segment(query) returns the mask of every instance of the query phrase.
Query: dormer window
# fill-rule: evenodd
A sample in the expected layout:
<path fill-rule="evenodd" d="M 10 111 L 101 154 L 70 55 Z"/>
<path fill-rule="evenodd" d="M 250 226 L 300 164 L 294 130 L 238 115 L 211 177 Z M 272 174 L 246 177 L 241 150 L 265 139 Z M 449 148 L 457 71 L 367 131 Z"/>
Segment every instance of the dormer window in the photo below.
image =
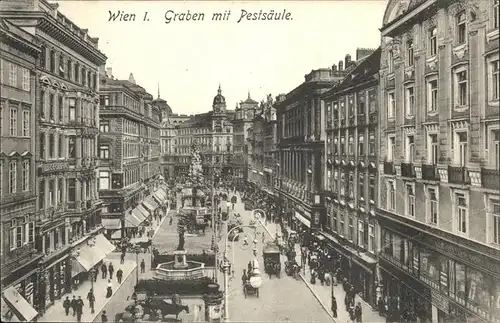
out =
<path fill-rule="evenodd" d="M 465 44 L 466 42 L 467 31 L 466 20 L 466 15 L 464 11 L 457 16 L 457 21 L 456 26 L 457 34 L 456 34 L 458 45 Z"/>
<path fill-rule="evenodd" d="M 409 66 L 413 66 L 414 64 L 414 51 L 413 42 L 414 41 L 410 40 L 406 42 L 407 56 L 407 65 Z"/>

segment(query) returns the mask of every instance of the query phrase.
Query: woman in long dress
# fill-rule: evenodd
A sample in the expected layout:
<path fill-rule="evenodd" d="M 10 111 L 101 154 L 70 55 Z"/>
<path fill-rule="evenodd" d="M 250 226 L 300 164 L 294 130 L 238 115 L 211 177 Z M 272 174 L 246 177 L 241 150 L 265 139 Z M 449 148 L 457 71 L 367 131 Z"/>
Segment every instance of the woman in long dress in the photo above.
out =
<path fill-rule="evenodd" d="M 111 280 L 108 280 L 107 290 L 106 297 L 106 298 L 110 298 L 112 295 L 112 287 Z"/>

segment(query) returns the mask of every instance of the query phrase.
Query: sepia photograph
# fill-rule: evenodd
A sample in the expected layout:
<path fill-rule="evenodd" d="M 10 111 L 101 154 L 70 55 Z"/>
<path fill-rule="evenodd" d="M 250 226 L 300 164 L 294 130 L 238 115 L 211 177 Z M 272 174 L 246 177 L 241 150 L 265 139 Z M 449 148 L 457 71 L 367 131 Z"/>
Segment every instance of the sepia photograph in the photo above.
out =
<path fill-rule="evenodd" d="M 1 322 L 147 322 L 462 323 L 500 323 L 500 131 L 499 0 L 253 0 L 241 1 L 219 0 L 0 0 L 0 230 Z"/>

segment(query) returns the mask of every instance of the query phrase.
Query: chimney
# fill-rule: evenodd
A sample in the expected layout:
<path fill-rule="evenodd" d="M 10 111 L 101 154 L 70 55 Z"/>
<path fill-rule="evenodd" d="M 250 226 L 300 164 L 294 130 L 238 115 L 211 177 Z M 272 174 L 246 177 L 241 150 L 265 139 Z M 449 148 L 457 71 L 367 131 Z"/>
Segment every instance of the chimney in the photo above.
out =
<path fill-rule="evenodd" d="M 337 71 L 337 66 L 338 65 L 334 64 L 332 66 L 332 71 Z"/>
<path fill-rule="evenodd" d="M 107 69 L 106 67 L 106 73 L 109 78 L 113 78 L 112 67 L 108 67 Z"/>
<path fill-rule="evenodd" d="M 339 66 L 338 70 L 341 71 L 343 70 L 343 61 L 339 61 L 338 66 Z"/>
<path fill-rule="evenodd" d="M 345 57 L 345 68 L 347 69 L 351 64 L 351 55 L 347 54 Z"/>

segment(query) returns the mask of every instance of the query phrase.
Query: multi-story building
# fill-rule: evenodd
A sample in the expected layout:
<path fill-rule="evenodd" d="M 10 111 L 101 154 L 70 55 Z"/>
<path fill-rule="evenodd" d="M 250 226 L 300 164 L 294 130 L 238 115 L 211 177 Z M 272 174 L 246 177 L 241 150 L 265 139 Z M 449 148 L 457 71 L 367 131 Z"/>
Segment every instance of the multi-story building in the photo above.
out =
<path fill-rule="evenodd" d="M 421 1 L 405 2 L 390 0 L 386 9 L 382 29 L 382 53 L 380 77 L 381 106 L 379 124 L 381 134 L 379 175 L 381 179 L 377 213 L 382 232 L 381 251 L 379 257 L 382 276 L 383 293 L 395 322 L 400 320 L 398 313 L 403 316 L 416 315 L 422 320 L 438 322 L 500 322 L 500 179 L 499 64 L 498 1 Z"/>
<path fill-rule="evenodd" d="M 258 106 L 258 102 L 252 99 L 249 92 L 246 100 L 236 104 L 235 115 L 233 122 L 234 128 L 234 153 L 233 164 L 236 173 L 239 178 L 248 179 L 250 175 L 251 170 L 249 170 L 249 159 L 251 158 L 249 152 L 249 143 L 247 139 L 249 135 L 249 128 L 253 126 L 254 112 L 255 108 Z"/>
<path fill-rule="evenodd" d="M 177 136 L 177 130 L 169 116 L 163 118 L 160 129 L 161 150 L 162 158 L 161 162 L 162 172 L 163 176 L 167 179 L 171 179 L 175 178 L 175 167 L 177 150 L 176 146 Z"/>
<path fill-rule="evenodd" d="M 278 191 L 282 202 L 278 207 L 278 214 L 285 213 L 287 223 L 293 228 L 303 232 L 307 238 L 310 232 L 309 228 L 316 229 L 320 228 L 321 214 L 325 213 L 321 194 L 323 185 L 324 145 L 325 132 L 324 123 L 324 110 L 321 105 L 321 94 L 329 89 L 345 75 L 344 70 L 338 71 L 325 68 L 314 70 L 306 75 L 303 83 L 284 96 L 283 100 L 275 104 L 278 122 L 277 126 L 279 154 L 279 166 L 280 182 Z"/>
<path fill-rule="evenodd" d="M 106 63 L 106 56 L 98 50 L 98 39 L 90 36 L 87 29 L 80 28 L 58 10 L 58 4 L 49 4 L 46 0 L 18 1 L 9 0 L 0 2 L 0 15 L 33 35 L 41 45 L 41 51 L 37 65 L 36 102 L 36 128 L 33 134 L 37 140 L 35 159 L 37 163 L 36 172 L 36 192 L 37 193 L 35 247 L 45 255 L 41 262 L 41 268 L 38 287 L 39 295 L 35 302 L 42 311 L 65 293 L 71 291 L 74 276 L 86 273 L 89 268 L 80 268 L 72 267 L 72 259 L 79 260 L 78 252 L 70 255 L 70 251 L 89 247 L 86 241 L 100 231 L 100 210 L 101 206 L 97 190 L 97 160 L 96 155 L 99 116 L 98 95 L 99 84 L 98 69 Z M 98 237 L 93 250 L 109 247 L 109 242 Z"/>
<path fill-rule="evenodd" d="M 262 103 L 254 108 L 254 116 L 251 128 L 248 129 L 248 136 L 247 141 L 250 146 L 248 150 L 249 151 L 248 170 L 248 180 L 256 184 L 260 187 L 262 187 L 264 180 L 264 138 L 265 124 L 266 122 L 263 115 L 264 104 Z"/>
<path fill-rule="evenodd" d="M 213 100 L 212 111 L 206 113 L 194 115 L 188 120 L 176 126 L 176 131 L 177 135 L 176 139 L 175 148 L 177 152 L 176 156 L 175 175 L 188 175 L 191 160 L 192 147 L 195 143 L 200 150 L 203 166 L 203 171 L 205 175 L 211 175 L 213 168 L 221 169 L 222 175 L 231 177 L 233 173 L 232 165 L 233 143 L 233 126 L 231 121 L 234 117 L 234 111 L 226 110 L 226 102 L 219 85 L 218 93 Z"/>
<path fill-rule="evenodd" d="M 38 314 L 33 308 L 37 283 L 38 263 L 43 254 L 35 249 L 35 205 L 36 201 L 35 170 L 35 128 L 36 62 L 41 52 L 38 42 L 33 35 L 0 18 L 0 93 L 1 97 L 0 108 L 0 232 L 1 291 L 9 306 L 7 313 L 2 312 L 2 321 L 12 321 L 16 318 L 21 321 L 30 321 Z M 22 308 L 18 303 L 24 303 Z"/>
<path fill-rule="evenodd" d="M 100 94 L 100 121 L 99 156 L 100 160 L 99 175 L 99 192 L 103 202 L 102 220 L 107 236 L 114 239 L 119 238 L 130 231 L 125 229 L 137 227 L 164 203 L 165 193 L 155 193 L 161 183 L 160 174 L 160 111 L 152 102 L 152 95 L 148 93 L 141 86 L 137 85 L 131 73 L 128 80 L 117 80 L 112 75 L 112 71 L 108 70 L 107 75 L 102 75 Z"/>
<path fill-rule="evenodd" d="M 274 107 L 275 103 L 271 95 L 268 95 L 267 100 L 264 105 L 263 117 L 265 121 L 264 130 L 264 163 L 263 167 L 264 177 L 263 185 L 271 192 L 273 193 L 276 182 L 275 182 L 278 159 L 277 136 L 277 125 L 276 110 Z M 279 101 L 279 95 L 276 100 Z"/>
<path fill-rule="evenodd" d="M 374 306 L 377 304 L 376 289 L 377 275 L 376 260 L 377 242 L 377 224 L 375 214 L 377 197 L 377 111 L 378 76 L 381 50 L 369 50 L 371 54 L 363 58 L 360 54 L 369 51 L 365 49 L 358 49 L 356 57 L 356 66 L 352 68 L 342 81 L 322 95 L 326 112 L 325 125 L 327 134 L 325 154 L 326 165 L 324 190 L 325 194 L 326 216 L 323 234 L 334 248 L 335 256 L 338 266 L 362 298 Z"/>

